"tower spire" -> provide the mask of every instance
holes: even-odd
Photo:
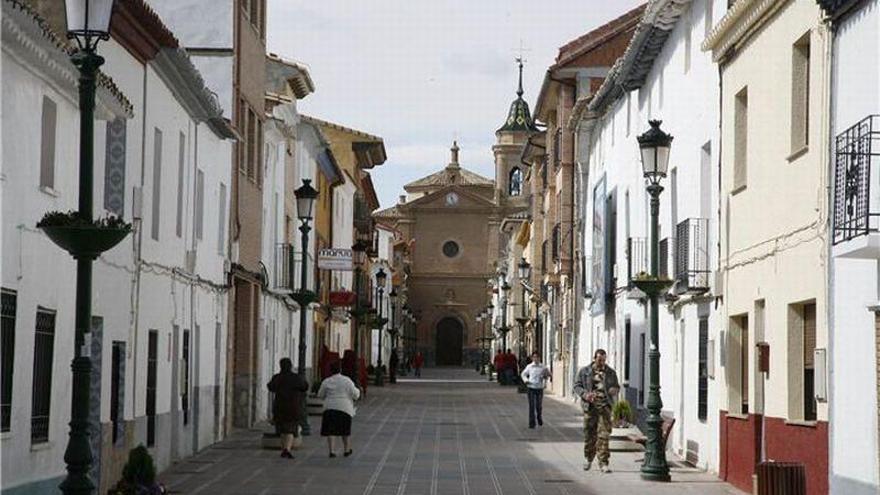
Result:
[[[521,98],[524,92],[523,89],[522,79],[523,69],[523,60],[521,56],[516,58],[518,64],[519,72],[519,77],[517,93],[518,98]]]

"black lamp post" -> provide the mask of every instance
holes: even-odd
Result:
[[[298,303],[300,320],[297,370],[299,375],[305,377],[306,349],[306,312],[309,304],[316,300],[316,294],[308,288],[308,269],[307,265],[308,243],[308,235],[311,229],[309,223],[313,216],[312,210],[319,193],[311,185],[311,179],[303,179],[301,187],[294,191],[297,209],[297,215],[301,223],[299,229],[301,233],[301,267],[300,288],[293,293],[292,298]],[[301,426],[303,435],[310,435],[310,427],[307,414],[303,414]],[[291,265],[291,280],[293,280],[293,265]],[[304,402],[303,407],[307,407]]]
[[[383,268],[380,268],[375,276],[377,286],[378,298],[378,303],[377,307],[378,313],[378,318],[376,323],[379,331],[378,340],[378,344],[377,365],[375,371],[375,386],[384,386],[384,378],[382,370],[382,338],[386,321],[383,318],[383,298],[385,287],[385,283],[387,279],[387,275]]]
[[[71,414],[69,438],[64,457],[67,474],[59,487],[64,494],[93,494],[95,486],[89,475],[93,459],[91,448],[89,419],[90,403],[89,394],[92,363],[88,353],[84,353],[86,335],[91,329],[92,263],[101,253],[110,249],[123,240],[130,231],[130,225],[115,217],[112,222],[95,223],[93,219],[93,158],[95,93],[97,73],[104,60],[96,51],[98,41],[109,39],[113,0],[66,0],[67,36],[76,41],[78,49],[70,58],[79,71],[80,138],[78,211],[71,215],[48,214],[37,224],[56,245],[64,249],[76,260],[75,343],[72,365]]]
[[[361,304],[361,288],[362,268],[366,261],[366,255],[367,245],[359,238],[352,247],[355,272],[355,301],[354,308],[350,312],[354,320],[355,325],[354,334],[354,347],[355,361],[353,367],[354,382],[360,386],[359,364],[360,358],[360,328],[365,311]]]
[[[650,120],[650,129],[638,137],[644,176],[647,184],[646,189],[650,196],[651,224],[651,275],[636,278],[634,285],[645,293],[650,298],[650,348],[649,353],[650,381],[647,408],[649,414],[647,420],[647,438],[644,462],[641,471],[641,477],[647,480],[662,481],[671,481],[664,447],[661,441],[661,431],[662,419],[660,415],[662,404],[659,381],[660,359],[659,344],[658,297],[672,285],[672,281],[659,276],[658,222],[659,210],[659,197],[663,189],[659,182],[667,173],[672,136],[660,130],[661,120]]]
[[[531,265],[523,257],[518,265],[518,273],[521,289],[521,313],[519,318],[517,318],[520,328],[519,359],[521,363],[525,358],[524,348],[525,330],[525,326],[529,320],[526,305],[526,282],[529,278],[531,271]]]
[[[512,287],[507,282],[505,278],[500,288],[502,293],[501,306],[501,316],[502,318],[500,330],[502,334],[502,340],[503,352],[507,352],[507,334],[510,330],[507,325],[507,317],[508,295]]]
[[[391,339],[391,346],[392,352],[396,352],[398,341],[398,330],[396,326],[396,305],[398,298],[397,288],[393,287],[389,294],[390,310],[390,325],[389,332]],[[396,377],[397,369],[393,370],[390,368],[391,364],[389,361],[389,379],[390,383],[396,383]],[[394,364],[399,366],[399,363]]]
[[[492,359],[490,342],[494,341],[494,331],[490,336],[484,335],[487,325],[492,332],[493,318],[493,309],[494,307],[490,302],[484,310],[484,323],[483,327],[484,333],[483,339],[485,343],[485,350],[486,354],[484,358],[485,366],[492,364]],[[492,372],[488,373],[488,381],[492,381]]]

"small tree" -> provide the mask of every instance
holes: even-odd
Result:
[[[154,462],[147,448],[141,444],[130,451],[128,459],[123,469],[123,477],[109,493],[111,495],[161,495],[166,493],[164,486],[155,482],[156,474],[156,470]]]
[[[627,400],[623,399],[615,403],[612,409],[612,417],[614,424],[618,427],[625,427],[632,423],[634,416],[630,403]]]

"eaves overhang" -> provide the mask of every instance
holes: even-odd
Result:
[[[603,113],[609,104],[617,100],[626,92],[641,88],[653,68],[654,62],[663,49],[667,40],[681,17],[689,8],[692,0],[652,0],[647,6],[624,53],[615,63],[589,105],[589,111]]]

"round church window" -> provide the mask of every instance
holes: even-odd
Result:
[[[450,258],[456,257],[459,253],[460,249],[458,244],[454,241],[447,241],[443,244],[442,249],[444,255]]]

